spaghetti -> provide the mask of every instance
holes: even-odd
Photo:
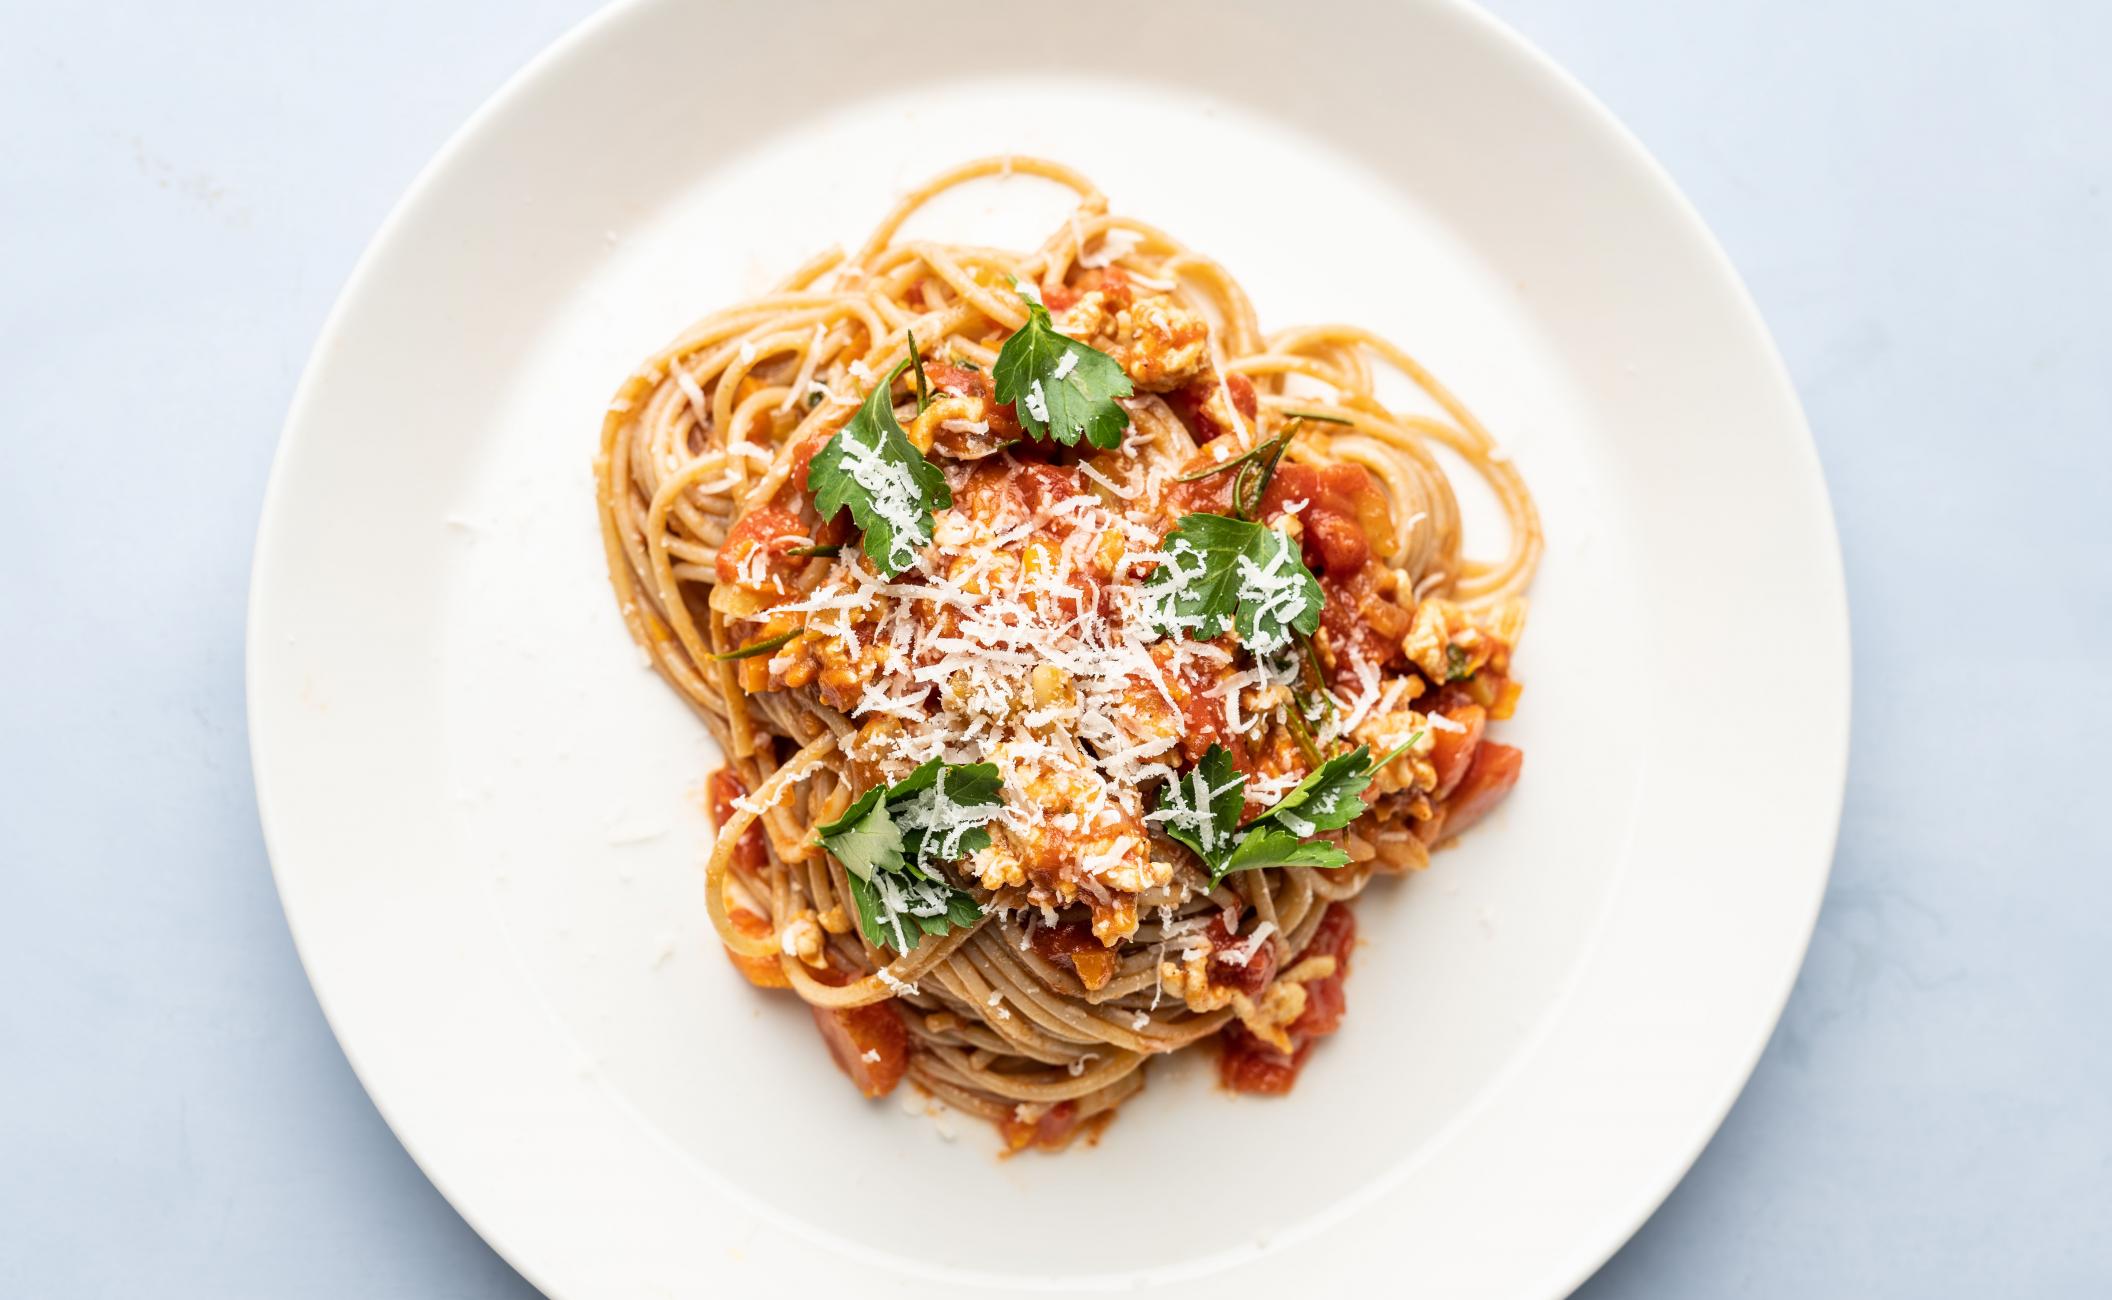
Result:
[[[632,637],[717,738],[729,765],[710,780],[717,834],[706,868],[709,915],[732,961],[756,985],[789,989],[809,1004],[836,1060],[869,1096],[909,1081],[998,1125],[1013,1150],[1098,1132],[1156,1056],[1217,1036],[1223,1082],[1245,1092],[1286,1092],[1311,1046],[1339,1023],[1355,925],[1348,905],[1376,873],[1412,870],[1509,792],[1519,753],[1484,736],[1516,703],[1509,665],[1543,538],[1525,483],[1476,418],[1408,354],[1362,328],[1334,324],[1267,333],[1229,272],[1150,225],[1115,215],[1089,180],[1062,165],[1014,155],[957,166],[907,195],[858,251],[816,256],[765,296],[703,318],[639,366],[610,403],[596,465],[610,578]],[[995,175],[1035,175],[1076,192],[1076,212],[1029,253],[901,238],[905,221],[940,192]],[[1445,448],[1488,484],[1510,523],[1499,559],[1465,559],[1457,499],[1433,448]],[[1387,369],[1413,382],[1430,414],[1393,410],[1374,394]]]

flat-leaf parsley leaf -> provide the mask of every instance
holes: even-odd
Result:
[[[990,845],[990,835],[984,824],[1000,811],[1000,777],[995,764],[951,765],[934,758],[891,785],[876,785],[860,795],[840,817],[817,828],[819,843],[844,866],[862,934],[872,944],[906,953],[926,936],[943,935],[957,926],[974,925],[983,913],[971,895],[951,884],[937,867]]]
[[[1122,433],[1129,423],[1128,412],[1114,399],[1131,395],[1134,389],[1124,368],[1111,356],[1058,332],[1045,306],[1021,294],[1029,314],[1028,322],[1005,341],[991,369],[997,401],[1014,404],[1021,424],[1034,436],[1074,446],[1082,436],[1094,447],[1110,450],[1120,445]]]
[[[1245,776],[1235,768],[1229,750],[1212,743],[1197,766],[1165,783],[1147,820],[1158,822],[1166,835],[1194,851],[1203,860],[1214,865],[1230,852],[1243,809]]]
[[[1256,653],[1271,653],[1289,644],[1294,630],[1309,636],[1318,629],[1323,597],[1321,588],[1288,538],[1273,528],[1220,515],[1198,513],[1186,515],[1161,542],[1158,567],[1146,582],[1150,619],[1157,631],[1167,634],[1185,633],[1206,641],[1233,627],[1241,643]]]
[[[1348,854],[1336,844],[1310,838],[1320,831],[1344,828],[1367,810],[1361,796],[1378,770],[1418,742],[1425,733],[1419,730],[1406,742],[1374,762],[1366,745],[1328,759],[1263,813],[1241,824],[1246,777],[1235,769],[1229,751],[1213,743],[1195,768],[1166,782],[1146,819],[1160,823],[1167,835],[1194,851],[1210,870],[1212,887],[1234,872],[1280,866],[1339,867],[1349,864]]]
[[[1356,749],[1326,760],[1249,825],[1272,823],[1302,838],[1320,831],[1345,827],[1366,809],[1360,797],[1377,770],[1367,746],[1359,745]]]
[[[862,548],[884,577],[893,577],[909,567],[932,538],[935,510],[950,506],[953,500],[943,472],[915,449],[895,417],[890,387],[910,362],[907,358],[876,386],[849,422],[812,458],[806,480],[822,519],[830,519],[847,506],[862,534]]]
[[[1290,832],[1271,826],[1260,826],[1244,834],[1222,865],[1213,869],[1212,885],[1235,872],[1273,867],[1303,866],[1330,869],[1349,865],[1348,853],[1338,845],[1322,840],[1302,840]]]

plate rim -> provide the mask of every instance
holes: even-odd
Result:
[[[1561,1296],[1582,1285],[1633,1237],[1686,1177],[1741,1096],[1779,1024],[1809,951],[1837,852],[1852,740],[1852,627],[1837,520],[1809,421],[1776,341],[1743,278],[1697,208],[1640,139],[1578,79],[1514,28],[1469,0],[1418,0],[1419,6],[1471,25],[1532,71],[1629,159],[1705,255],[1766,363],[1766,382],[1778,395],[1790,423],[1782,427],[1783,443],[1797,461],[1796,483],[1808,496],[1808,523],[1818,530],[1825,591],[1810,594],[1827,609],[1821,658],[1835,687],[1825,705],[1838,742],[1812,762],[1829,797],[1810,817],[1826,826],[1824,862],[1800,903],[1794,955],[1767,999],[1768,1014],[1755,1020],[1738,1060],[1679,1147],[1683,1152],[1619,1214],[1620,1230],[1580,1246],[1570,1263],[1553,1267],[1543,1293]],[[374,1083],[311,959],[312,943],[289,900],[283,831],[275,828],[265,716],[273,706],[260,675],[270,620],[267,570],[273,537],[286,530],[291,454],[317,402],[317,376],[340,345],[351,315],[403,229],[415,220],[428,194],[529,90],[595,40],[663,0],[613,0],[573,24],[508,76],[449,135],[394,202],[348,273],[309,351],[274,448],[252,548],[244,634],[244,699],[253,788],[273,881],[304,976],[353,1074],[403,1150],[470,1228],[529,1283],[552,1297],[560,1294],[529,1253],[465,1199]],[[1553,1014],[1516,1057],[1521,1061],[1559,1016]]]

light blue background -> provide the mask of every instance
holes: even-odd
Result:
[[[2112,1295],[2112,791],[2112,523],[2112,6],[2085,0],[2020,4],[1503,0],[1493,6],[1608,101],[1685,186],[1750,282],[1806,401],[1839,516],[1855,622],[1854,754],[1838,861],[1807,967],[1752,1084],[1690,1178],[1583,1295],[1602,1297]],[[422,1178],[356,1085],[301,976],[273,892],[253,808],[242,712],[242,630],[249,552],[266,470],[298,370],[351,263],[416,170],[487,93],[589,8],[585,0],[469,0],[452,4],[10,3],[0,34],[0,415],[0,1296],[528,1296]],[[1772,680],[1783,727],[1798,726],[1798,683]]]

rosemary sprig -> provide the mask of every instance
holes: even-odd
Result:
[[[795,629],[788,632],[751,643],[730,651],[713,655],[714,661],[730,661],[748,659],[773,652],[805,634],[805,629]]]

